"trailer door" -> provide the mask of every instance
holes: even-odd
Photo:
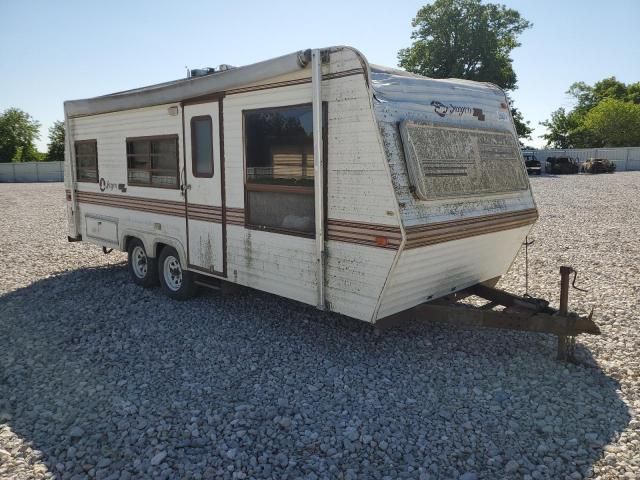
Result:
[[[185,182],[184,191],[187,221],[187,245],[188,267],[194,270],[226,277],[226,229],[224,223],[224,164],[221,132],[222,100],[184,106],[184,114],[185,168],[184,174]]]

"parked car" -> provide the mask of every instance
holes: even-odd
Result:
[[[545,169],[546,173],[553,174],[576,174],[579,172],[580,168],[576,160],[570,157],[548,157],[546,160],[546,165]]]
[[[581,166],[581,171],[585,173],[590,173],[594,174],[601,173],[613,173],[616,169],[616,164],[608,159],[600,158],[590,158]]]
[[[534,154],[530,153],[524,153],[523,156],[528,175],[529,174],[541,175],[542,170],[541,163],[535,156]]]

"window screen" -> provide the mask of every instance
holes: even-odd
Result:
[[[513,134],[505,131],[492,131],[439,126],[429,124],[404,121],[399,125],[410,179],[418,197],[425,200],[503,193],[527,189],[528,181],[519,152],[519,146]]]
[[[313,132],[312,105],[296,106],[256,110],[244,112],[246,161],[247,220],[250,225],[270,229],[307,234],[313,234],[315,230]]]
[[[85,140],[75,142],[76,169],[77,175],[77,181],[82,182],[87,182],[98,183],[97,140]]]
[[[128,180],[130,185],[159,187],[166,188],[178,188],[178,139],[177,135],[162,137],[150,137],[127,139],[127,150]]]
[[[200,116],[191,118],[191,135],[192,165],[193,175],[196,177],[213,177],[213,150],[212,127],[212,120],[210,116]]]

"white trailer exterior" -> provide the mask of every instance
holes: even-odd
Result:
[[[261,63],[91,99],[64,102],[67,138],[65,177],[70,240],[81,240],[129,252],[134,244],[146,257],[148,272],[163,278],[162,252],[174,249],[186,279],[196,275],[222,279],[327,309],[371,323],[424,302],[500,276],[507,271],[537,214],[504,92],[492,85],[458,80],[435,80],[369,64],[361,53],[349,46],[298,52]]]

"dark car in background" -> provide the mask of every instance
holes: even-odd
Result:
[[[527,171],[529,175],[535,174],[536,175],[541,175],[542,169],[541,163],[536,157],[533,153],[524,153],[523,155],[524,161]]]
[[[580,169],[578,162],[574,159],[570,157],[548,157],[546,160],[545,172],[549,174],[577,174]]]
[[[589,158],[581,167],[581,171],[585,173],[590,173],[594,174],[603,173],[611,173],[615,172],[616,168],[616,164],[608,159],[600,158]]]

